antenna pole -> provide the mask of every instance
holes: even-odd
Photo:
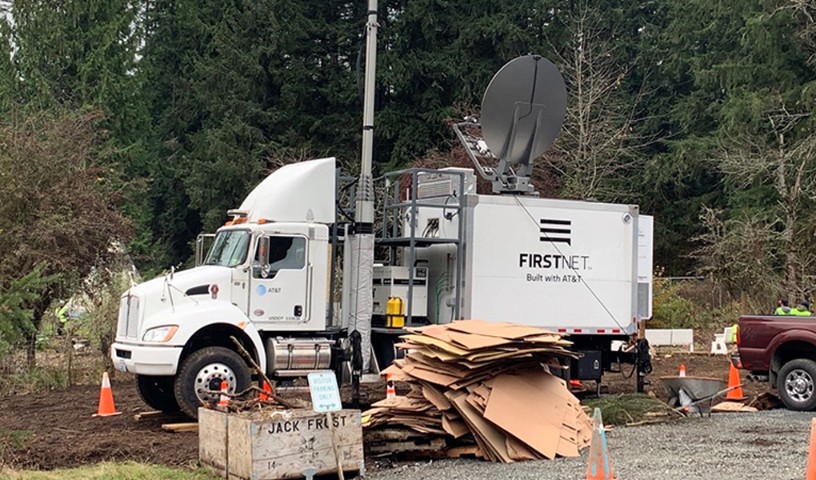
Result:
[[[371,322],[373,310],[372,297],[373,286],[374,240],[373,228],[374,220],[374,202],[372,170],[374,120],[374,107],[377,31],[377,0],[368,0],[366,31],[365,81],[360,175],[355,200],[355,219],[353,232],[349,232],[346,259],[350,274],[348,284],[343,284],[348,300],[347,324],[350,332],[359,331],[362,362],[362,372],[368,372],[371,355]]]
[[[362,139],[361,169],[356,201],[355,220],[359,223],[373,224],[374,218],[374,208],[372,182],[372,166],[374,122],[374,104],[376,61],[376,52],[378,25],[377,20],[377,0],[368,0],[368,18],[366,26],[367,41],[366,46],[365,73],[364,100]]]

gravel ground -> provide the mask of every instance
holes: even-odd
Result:
[[[805,475],[812,412],[794,412],[786,410],[774,410],[748,414],[714,414],[709,418],[694,417],[667,424],[615,428],[607,433],[610,454],[616,478],[623,480],[647,480],[677,478],[728,480],[761,479],[786,480],[801,480]],[[573,480],[585,477],[588,448],[580,458],[563,458],[552,461],[525,462],[510,464],[496,464],[473,460],[450,460],[422,463],[413,463],[371,473],[365,477],[370,480],[389,479],[412,480],[464,480],[495,479],[518,480],[526,479]]]

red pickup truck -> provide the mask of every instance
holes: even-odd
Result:
[[[808,411],[816,409],[816,317],[747,315],[740,317],[737,338],[738,354],[732,355],[732,362],[737,367],[751,372],[749,376],[757,380],[768,381],[771,387],[778,389],[778,394],[785,406],[792,410]]]

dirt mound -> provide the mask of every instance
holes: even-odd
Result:
[[[0,398],[0,464],[16,468],[39,469],[51,469],[91,464],[102,461],[127,460],[166,465],[180,465],[198,461],[198,433],[169,433],[161,429],[161,424],[166,423],[167,419],[134,420],[134,414],[152,410],[141,401],[135,388],[135,382],[114,382],[113,389],[116,407],[122,414],[114,417],[96,418],[91,415],[96,412],[99,396],[99,386],[75,386],[66,390]]]

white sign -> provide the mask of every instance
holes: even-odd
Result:
[[[492,321],[510,321],[554,329],[560,328],[593,329],[617,329],[619,334],[634,331],[636,325],[632,320],[637,314],[636,295],[636,250],[637,232],[629,206],[531,198],[508,198],[484,195],[480,196],[469,224],[466,272],[470,272],[470,291],[464,294],[463,318],[476,318]],[[496,302],[495,298],[514,298],[513,302]],[[542,308],[541,301],[546,301],[546,308]],[[495,232],[512,232],[499,235]]]
[[[337,411],[342,409],[341,399],[335,375],[333,371],[317,371],[308,374],[308,380],[313,408],[317,412],[324,412]]]

